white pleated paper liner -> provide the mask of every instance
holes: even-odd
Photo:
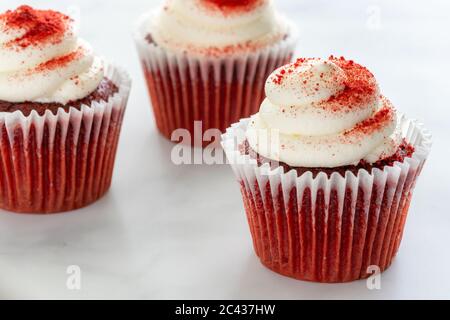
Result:
[[[216,57],[203,56],[188,52],[173,52],[146,40],[151,31],[147,29],[149,14],[140,19],[135,32],[135,41],[142,64],[153,108],[156,123],[159,131],[170,140],[173,131],[180,128],[186,129],[194,135],[194,121],[202,121],[202,132],[211,129],[218,129],[223,132],[233,123],[256,112],[264,98],[264,87],[266,79],[276,68],[290,62],[293,55],[297,38],[297,32],[295,28],[291,27],[291,33],[287,38],[257,52],[245,53]]]
[[[386,166],[381,170],[376,168],[369,172],[361,168],[356,175],[349,171],[343,176],[336,172],[329,176],[322,172],[315,177],[310,171],[299,176],[295,170],[285,172],[282,166],[271,169],[268,163],[260,165],[248,155],[242,155],[237,147],[245,141],[245,131],[250,119],[244,119],[230,127],[222,137],[222,145],[240,185],[255,250],[262,263],[275,272],[298,279],[321,282],[344,282],[369,277],[374,270],[383,271],[390,265],[399,247],[414,186],[431,148],[431,136],[419,122],[402,117],[401,122],[404,138],[416,148],[414,154],[402,162],[397,162],[392,166]]]
[[[72,107],[66,112],[62,107],[54,115],[49,109],[41,116],[34,109],[27,117],[20,111],[0,113],[0,208],[15,212],[38,213],[49,213],[66,211],[82,207],[100,198],[110,187],[116,151],[123,118],[130,90],[131,82],[129,76],[122,70],[108,63],[105,67],[105,76],[117,86],[119,91],[106,101],[94,102],[90,105],[82,105],[80,110]]]

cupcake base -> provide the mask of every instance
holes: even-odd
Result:
[[[239,182],[255,252],[265,266],[280,274],[301,280],[332,283],[352,281],[369,277],[374,270],[384,271],[390,266],[398,250],[402,237],[414,186],[428,155],[431,144],[430,135],[416,122],[401,118],[401,124],[404,138],[415,150],[411,157],[405,157],[403,161],[397,161],[382,168],[373,168],[369,171],[362,168],[355,172],[348,170],[343,174],[335,171],[329,175],[324,172],[314,173],[310,171],[300,173],[295,170],[286,171],[282,165],[272,169],[268,163],[260,163],[249,155],[241,152],[249,119],[245,119],[229,128],[222,138],[222,145]]]
[[[217,68],[213,64],[206,66],[206,76],[202,77],[202,71],[199,67],[189,71],[189,67],[172,66],[155,72],[144,66],[144,72],[148,87],[157,126],[162,135],[171,141],[173,132],[177,129],[186,129],[194,138],[195,129],[194,125],[196,121],[200,121],[202,125],[201,133],[202,137],[208,129],[217,129],[222,133],[232,123],[236,122],[241,118],[257,112],[264,97],[264,88],[265,80],[272,70],[290,61],[291,55],[280,58],[271,58],[264,62],[255,62],[250,74],[240,74],[235,71],[229,80],[225,69],[226,63],[220,64]],[[230,70],[246,69],[251,69],[234,60],[231,64]],[[201,147],[207,146],[210,141],[202,141]],[[192,139],[191,145],[200,146],[199,144]],[[216,74],[217,69],[223,71]]]
[[[338,190],[332,190],[326,198],[326,190],[320,189],[315,191],[316,199],[313,205],[311,189],[305,189],[302,197],[298,197],[296,188],[291,189],[288,200],[272,198],[271,185],[265,186],[265,196],[257,191],[253,194],[245,187],[245,183],[241,182],[241,188],[255,251],[263,264],[270,269],[283,275],[297,279],[318,282],[346,282],[369,277],[372,273],[368,270],[368,266],[377,266],[381,272],[389,267],[398,250],[404,227],[410,201],[410,191],[416,174],[412,173],[404,182],[403,190],[396,191],[392,196],[389,190],[393,187],[388,184],[381,186],[374,185],[372,191],[358,188],[357,195],[350,189],[345,190],[343,205],[338,202]],[[256,184],[254,190],[260,190],[260,186]]]

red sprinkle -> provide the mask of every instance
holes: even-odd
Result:
[[[344,135],[347,135],[356,133],[365,134],[369,134],[380,129],[386,122],[391,120],[394,115],[394,110],[390,104],[386,99],[383,103],[385,103],[384,107],[380,110],[374,114],[374,116],[363,121],[358,124],[350,131],[345,132]]]
[[[356,63],[352,60],[347,60],[343,57],[336,57],[332,55],[323,63],[332,62],[339,66],[345,73],[347,78],[344,83],[345,87],[343,91],[336,95],[331,96],[327,101],[322,102],[319,106],[325,109],[340,112],[362,107],[375,101],[377,90],[376,81],[372,73],[366,68]],[[309,61],[315,60],[315,58],[298,58],[295,62],[284,67],[271,77],[271,81],[277,85],[282,85],[283,81],[287,75],[292,73],[297,69]],[[311,80],[311,76],[306,73],[302,75],[303,84],[307,84]],[[320,88],[316,82],[314,90],[319,92]],[[319,75],[322,79],[323,74]]]
[[[247,12],[252,10],[262,4],[263,0],[201,0],[205,6],[211,9],[215,10],[219,9],[222,13],[227,14]]]
[[[19,30],[24,29],[25,33],[22,37],[12,40],[8,45],[15,45],[24,48],[30,46],[34,46],[52,41],[53,43],[57,43],[61,41],[67,29],[68,22],[71,21],[71,18],[61,13],[50,10],[36,10],[29,6],[24,5],[19,7],[13,11],[9,10],[3,14],[0,15],[0,20],[4,20],[6,28]]]
[[[224,55],[230,55],[238,53],[247,52],[253,52],[266,46],[266,42],[261,42],[250,40],[244,43],[240,43],[235,45],[230,45],[223,47],[219,47],[213,46],[205,48],[199,48],[193,45],[188,45],[185,52],[192,51],[198,52],[211,57],[221,57]],[[274,36],[272,40],[275,42],[279,39],[279,36]]]
[[[294,72],[295,69],[302,65],[305,61],[309,60],[311,59],[303,58],[298,58],[295,62],[281,69],[278,74],[276,74],[272,81],[276,84],[279,85],[282,83],[286,74],[286,73],[290,74]]]
[[[78,50],[70,53],[64,56],[58,57],[41,64],[36,68],[36,71],[43,72],[41,71],[49,70],[53,70],[59,67],[62,67],[77,59],[81,56],[82,56],[82,49]]]
[[[324,107],[331,108],[330,107],[337,111],[343,108],[349,109],[356,108],[360,106],[366,105],[376,98],[376,81],[372,73],[366,68],[358,64],[351,60],[347,60],[343,57],[336,58],[336,57],[330,55],[329,60],[337,64],[341,68],[343,69],[347,76],[347,80],[345,83],[345,88],[339,95],[331,97],[324,105]]]

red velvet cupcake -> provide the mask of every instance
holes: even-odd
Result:
[[[209,129],[217,129],[223,132],[231,124],[256,112],[264,97],[263,90],[265,80],[272,70],[290,61],[293,53],[295,41],[295,31],[292,25],[276,13],[270,0],[234,1],[190,0],[173,0],[165,2],[161,9],[141,17],[135,37],[138,50],[143,67],[158,129],[166,138],[176,140],[179,135],[172,133],[177,129],[185,129],[192,137],[196,134],[201,135]],[[195,144],[192,138],[191,144]]]
[[[51,213],[71,210],[85,206],[100,198],[110,187],[116,151],[123,117],[130,89],[130,79],[124,72],[95,56],[87,43],[77,37],[72,19],[64,14],[49,10],[36,10],[28,6],[21,6],[15,10],[0,14],[0,208],[15,212],[38,213]]]
[[[266,85],[267,99],[262,103],[259,113],[231,126],[223,136],[222,145],[239,181],[256,253],[264,265],[276,272],[296,279],[323,282],[343,282],[366,278],[375,270],[383,271],[389,267],[399,248],[415,183],[427,158],[431,145],[431,136],[418,122],[397,115],[391,103],[381,95],[375,77],[363,66],[343,58],[300,59],[275,71],[268,79]]]

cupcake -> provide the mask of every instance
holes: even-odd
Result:
[[[13,11],[8,11],[0,15],[0,208],[14,212],[43,213],[61,212],[86,206],[103,196],[110,186],[121,125],[130,89],[130,78],[121,70],[93,54],[89,44],[77,37],[75,22],[69,16],[50,10],[37,10],[27,6],[22,6]]]
[[[206,145],[210,142],[202,142],[203,134],[209,129],[217,129],[222,132],[233,123],[256,112],[264,97],[264,84],[267,77],[274,69],[289,62],[292,58],[296,35],[295,27],[275,11],[271,0],[249,0],[245,1],[217,0],[168,0],[158,9],[143,16],[138,24],[135,38],[150,96],[158,129],[168,139],[176,140],[180,133],[172,135],[176,129],[183,129],[191,135],[190,145]],[[220,141],[220,132],[216,135]]]
[[[255,250],[262,263],[271,270],[296,279],[320,282],[345,282],[369,277],[374,270],[383,271],[390,266],[400,244],[414,186],[430,150],[431,137],[421,124],[398,114],[389,100],[381,94],[376,80],[369,70],[353,61],[331,56],[327,59],[300,59],[273,72],[267,80],[265,87],[267,97],[262,104],[258,113],[231,126],[222,137],[222,144],[239,182]]]

